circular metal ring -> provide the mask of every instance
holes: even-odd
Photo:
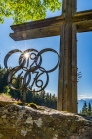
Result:
[[[30,69],[33,65],[35,63],[37,67],[38,65],[41,66],[41,63],[42,63],[42,58],[41,55],[37,56],[38,54],[37,55],[34,53],[33,52],[37,52],[38,53],[38,51],[36,49],[28,49],[26,50],[20,55],[20,57],[19,57],[19,64],[21,66],[22,65],[22,68],[25,68],[25,67],[23,67],[25,65],[23,64],[22,60],[24,60],[25,59],[26,60],[26,57],[24,56],[25,53],[32,52],[32,54],[35,54],[36,55],[34,59],[31,59],[31,60],[34,60],[33,63],[30,65]],[[37,64],[38,57],[40,57],[40,60],[39,63]],[[30,59],[31,53],[29,57]],[[32,52],[32,51],[34,51]],[[24,70],[26,70],[24,69]],[[36,58],[36,59],[35,59]]]
[[[35,83],[38,88],[42,88],[43,84],[43,81],[41,80],[37,80]],[[39,82],[41,82],[41,85],[36,84]]]
[[[43,82],[42,80],[38,80],[38,79],[41,75],[45,73],[47,78],[45,85],[42,87],[41,85],[41,89],[34,92],[38,92],[41,91],[47,87],[45,86],[47,86],[49,81],[49,77],[47,71],[42,67],[40,67],[41,71],[44,71],[38,75],[35,79],[35,83],[38,88],[40,88],[37,84],[38,81],[42,81]],[[25,73],[24,78],[23,84],[27,87],[26,78],[29,73],[33,71],[31,70],[33,69],[30,69]],[[29,86],[27,89],[32,92],[34,91],[32,90],[30,90]],[[37,70],[35,66],[35,70],[33,70],[35,72]],[[43,86],[43,83],[42,84]]]
[[[13,49],[15,50],[10,50],[12,51],[8,52],[4,59],[4,64],[5,68],[8,68],[7,63],[8,60],[11,55],[17,52],[21,52],[22,54],[22,51],[18,49]]]
[[[35,60],[36,55],[35,53],[31,53],[30,55],[30,59],[33,60]],[[35,57],[32,58],[32,55],[34,55]]]
[[[22,67],[18,66],[14,68],[10,71],[10,72],[8,76],[8,80],[7,81],[10,87],[14,90],[23,90],[24,87],[18,88],[18,89],[13,86],[12,83],[13,78],[14,74],[20,70],[22,69],[20,68]],[[30,78],[31,75],[29,73],[28,77],[27,86],[29,84],[31,77]],[[17,79],[17,78],[16,77],[16,79]]]
[[[37,92],[41,91],[46,88],[46,85],[47,87],[49,81],[49,77],[48,73],[53,72],[58,67],[60,62],[59,61],[59,55],[56,50],[55,50],[51,48],[47,48],[45,49],[44,49],[39,52],[35,49],[28,49],[23,52],[22,51],[17,49],[13,50],[8,53],[7,54],[5,57],[4,62],[5,68],[8,68],[7,63],[8,60],[11,55],[16,52],[21,52],[21,54],[19,58],[19,66],[16,67],[11,70],[8,76],[8,83],[11,88],[15,90],[23,90],[25,88],[32,92],[33,92],[35,91],[30,90],[30,87],[27,87],[29,84],[31,80],[31,73],[35,73],[37,73],[36,77],[35,77],[31,86],[32,89],[32,87],[35,82],[35,84],[38,88],[42,88],[36,91],[34,92]],[[42,61],[42,57],[41,55],[46,52],[49,52],[47,51],[54,52],[56,55],[57,53],[58,59],[58,61],[54,68],[53,68],[50,70],[45,70],[42,66],[41,68]],[[17,89],[17,88],[14,87],[12,82],[13,80],[14,73],[15,75],[20,69],[21,71],[21,69],[25,71],[24,78],[20,78],[23,79],[22,87]],[[41,79],[39,79],[42,74],[43,76],[44,72],[46,75],[46,82],[44,85],[43,82]],[[28,58],[24,57],[26,56],[23,55],[27,53],[30,53]],[[32,65],[31,63],[29,67],[29,61],[30,59],[33,60]],[[40,74],[38,71],[36,72],[36,70],[40,69],[38,70],[40,70]],[[38,83],[39,82],[42,84],[38,85]],[[25,66],[25,65],[27,61],[27,66]],[[34,55],[33,59],[32,56],[32,55]],[[21,77],[21,73],[20,76],[18,77]],[[34,65],[35,63],[35,67]],[[17,79],[16,77],[15,79]],[[23,71],[22,72],[23,74]]]
[[[49,73],[52,72],[58,68],[56,67],[58,67],[60,62],[59,61],[59,54],[57,53],[58,52],[51,48],[47,48],[42,50],[38,53],[37,57],[38,56],[39,56],[45,52],[50,51],[56,53],[58,56],[58,62],[55,67],[50,70],[47,70],[45,71]]]

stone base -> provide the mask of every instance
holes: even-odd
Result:
[[[62,112],[52,109],[42,106],[40,106],[40,110],[33,109],[26,106],[24,107],[13,104],[9,104],[7,105],[2,105],[5,107],[0,107],[0,139],[92,139],[92,119],[87,117],[85,118],[81,116],[75,114],[64,112]]]

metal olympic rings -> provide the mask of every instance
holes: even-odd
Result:
[[[13,51],[8,52],[4,59],[4,62],[5,68],[8,68],[7,64],[9,57],[13,54],[17,52],[20,52],[21,54],[19,58],[19,66],[17,66],[12,69],[11,70],[8,76],[8,85],[12,88],[10,89],[18,90],[22,90],[26,88],[28,90],[32,92],[34,92],[33,87],[34,85],[39,89],[34,91],[37,92],[39,92],[45,89],[48,84],[49,80],[49,76],[48,73],[52,72],[57,69],[57,68],[59,65],[59,55],[56,50],[49,48],[45,48],[47,49],[44,49],[39,52],[35,49],[28,49],[23,52],[21,50],[17,49],[11,50]],[[42,67],[41,68],[42,60],[42,55],[43,53],[48,52],[48,51],[53,52],[58,56],[58,61],[54,68],[53,68],[49,70],[47,70]],[[12,83],[13,79],[16,79],[19,78],[21,81],[22,86],[19,88],[15,88]],[[45,85],[42,79],[39,78],[44,74],[46,78],[46,80]],[[29,84],[31,82],[32,74],[33,74],[36,73],[36,75],[33,80],[33,81],[29,87]],[[19,71],[21,71],[22,69],[22,71],[18,77],[15,77],[13,76]],[[31,59],[31,63],[29,62]],[[24,75],[23,73],[24,70]],[[40,86],[39,84],[40,82]],[[38,70],[40,71],[37,71]]]

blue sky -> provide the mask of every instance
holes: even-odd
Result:
[[[77,36],[77,58],[78,64],[77,62],[78,71],[82,73],[82,78],[79,80],[78,85],[78,92],[79,98],[92,97],[92,32],[87,32],[89,33],[78,33]],[[32,48],[36,49],[39,51],[45,48],[52,48],[59,52],[60,38],[60,36],[45,38],[43,38],[31,40],[18,41],[18,42],[15,41],[10,38],[9,35],[12,31],[10,28],[10,24],[11,26],[13,22],[12,18],[8,18],[10,19],[5,19],[5,20],[4,24],[0,24],[0,56],[1,54],[0,63],[3,66],[4,57],[10,50],[15,49],[26,50],[24,49]],[[49,79],[50,77],[49,83],[46,89],[47,92],[54,93],[57,95],[58,85],[58,69],[52,73],[49,74]],[[45,69],[49,69],[52,68],[57,61],[57,57],[54,54],[50,55],[50,53],[45,53],[45,55],[43,59],[43,63],[42,65]],[[80,11],[92,9],[92,0],[77,0],[77,11]],[[13,56],[15,57],[11,57],[8,62],[9,66],[17,66],[18,63],[16,61],[18,60],[18,56],[16,55]],[[47,17],[49,17],[56,16],[61,14],[61,11],[57,11],[54,13],[49,12],[51,11],[47,11]],[[54,64],[53,62],[54,59]]]

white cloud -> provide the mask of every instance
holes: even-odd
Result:
[[[92,96],[82,95],[78,95],[78,100],[83,99],[92,99]]]

